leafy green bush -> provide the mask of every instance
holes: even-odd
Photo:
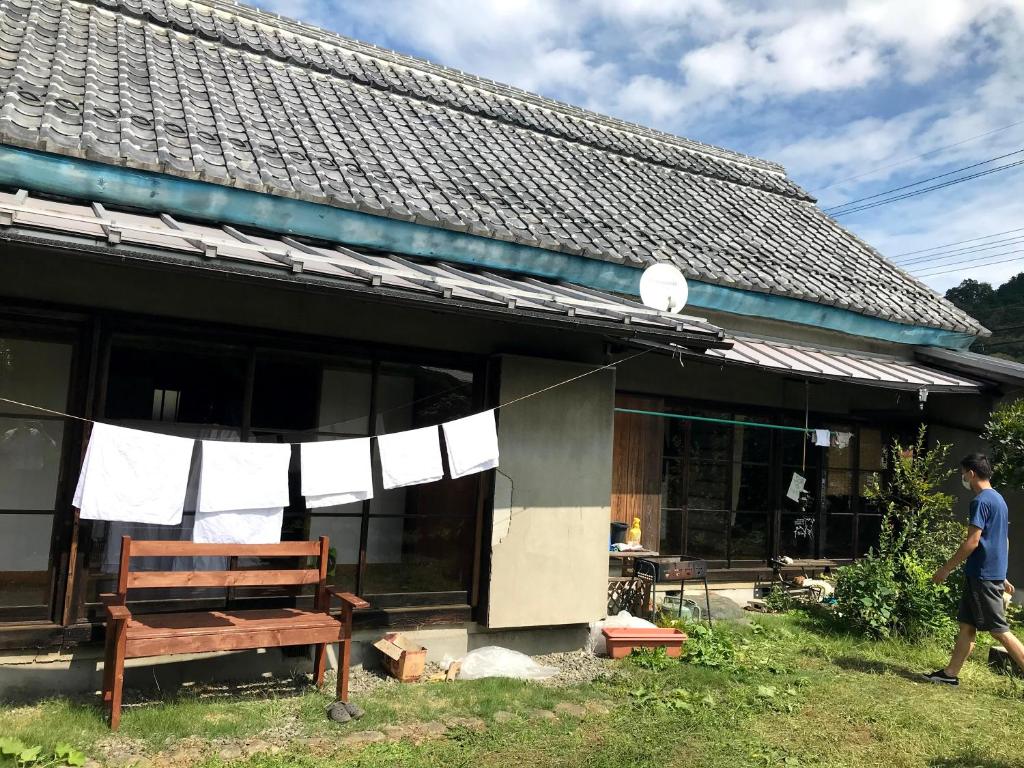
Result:
[[[675,661],[668,656],[665,647],[657,647],[655,648],[634,648],[627,658],[631,663],[640,668],[658,671],[665,669]]]
[[[1024,399],[1019,399],[1014,402],[1002,405],[993,411],[986,426],[983,436],[991,447],[995,477],[1001,485],[1024,491]]]
[[[913,638],[936,636],[953,636],[957,625],[953,618],[959,596],[959,590],[954,591],[947,583],[936,585],[931,581],[935,569],[905,556],[901,562],[900,604],[896,607],[897,627],[902,635]]]
[[[0,737],[0,765],[4,764],[4,757],[9,758],[9,764],[13,764],[19,767],[48,768],[59,766],[83,766],[87,761],[85,754],[66,743],[58,743],[52,751],[48,752],[44,751],[42,746],[29,746],[17,739],[10,737]]]
[[[892,560],[872,553],[853,564],[838,569],[836,596],[839,615],[857,630],[876,637],[888,637],[893,629],[899,595],[899,590],[895,578]]]
[[[688,639],[683,646],[683,659],[692,664],[708,667],[730,667],[734,662],[736,650],[732,640],[722,633],[718,633],[703,624],[691,623],[686,628]]]
[[[1011,627],[1015,629],[1019,628],[1024,629],[1024,606],[1019,603],[1010,603],[1006,610],[1006,617]]]
[[[931,576],[953,552],[965,534],[965,527],[951,518],[953,498],[939,489],[952,473],[948,463],[949,446],[939,444],[928,450],[923,427],[915,443],[907,447],[895,441],[888,451],[890,473],[885,479],[876,475],[868,485],[867,496],[882,512],[882,529],[878,548],[859,561],[839,569],[836,588],[837,612],[847,625],[857,631],[879,638],[898,635],[910,638],[947,634],[954,626],[952,616],[960,591],[959,579],[939,586],[931,583]]]
[[[797,607],[797,602],[793,596],[788,593],[777,584],[775,584],[763,600],[764,606],[767,611],[771,613],[784,613]]]

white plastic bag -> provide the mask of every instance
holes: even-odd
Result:
[[[540,680],[552,677],[559,672],[557,668],[540,665],[527,655],[513,650],[495,646],[487,646],[472,651],[463,659],[458,676],[459,680],[471,680],[492,677],[500,677],[530,680]]]
[[[606,640],[602,632],[605,627],[614,628],[652,628],[657,626],[644,619],[632,616],[628,611],[623,610],[618,614],[603,620],[595,621],[590,624],[590,633],[586,647],[587,651],[596,655],[605,655],[607,651],[606,646]]]

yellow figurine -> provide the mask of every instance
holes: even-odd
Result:
[[[640,517],[634,517],[632,524],[627,534],[626,540],[627,544],[639,544],[641,540],[641,536]]]

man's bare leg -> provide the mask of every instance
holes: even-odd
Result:
[[[944,672],[951,677],[958,677],[963,665],[974,650],[977,631],[975,627],[969,624],[961,623],[959,631],[950,661]]]
[[[992,633],[993,638],[997,640],[1006,650],[1011,659],[1016,663],[1018,669],[1024,674],[1024,645],[1011,631],[1002,631],[1004,632]]]

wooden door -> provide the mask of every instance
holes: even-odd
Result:
[[[664,440],[663,417],[616,412],[614,421],[611,520],[631,524],[634,517],[640,517],[643,547],[657,551],[660,543],[660,529],[663,444]],[[620,394],[616,396],[616,407],[661,412],[664,406],[664,399]]]

